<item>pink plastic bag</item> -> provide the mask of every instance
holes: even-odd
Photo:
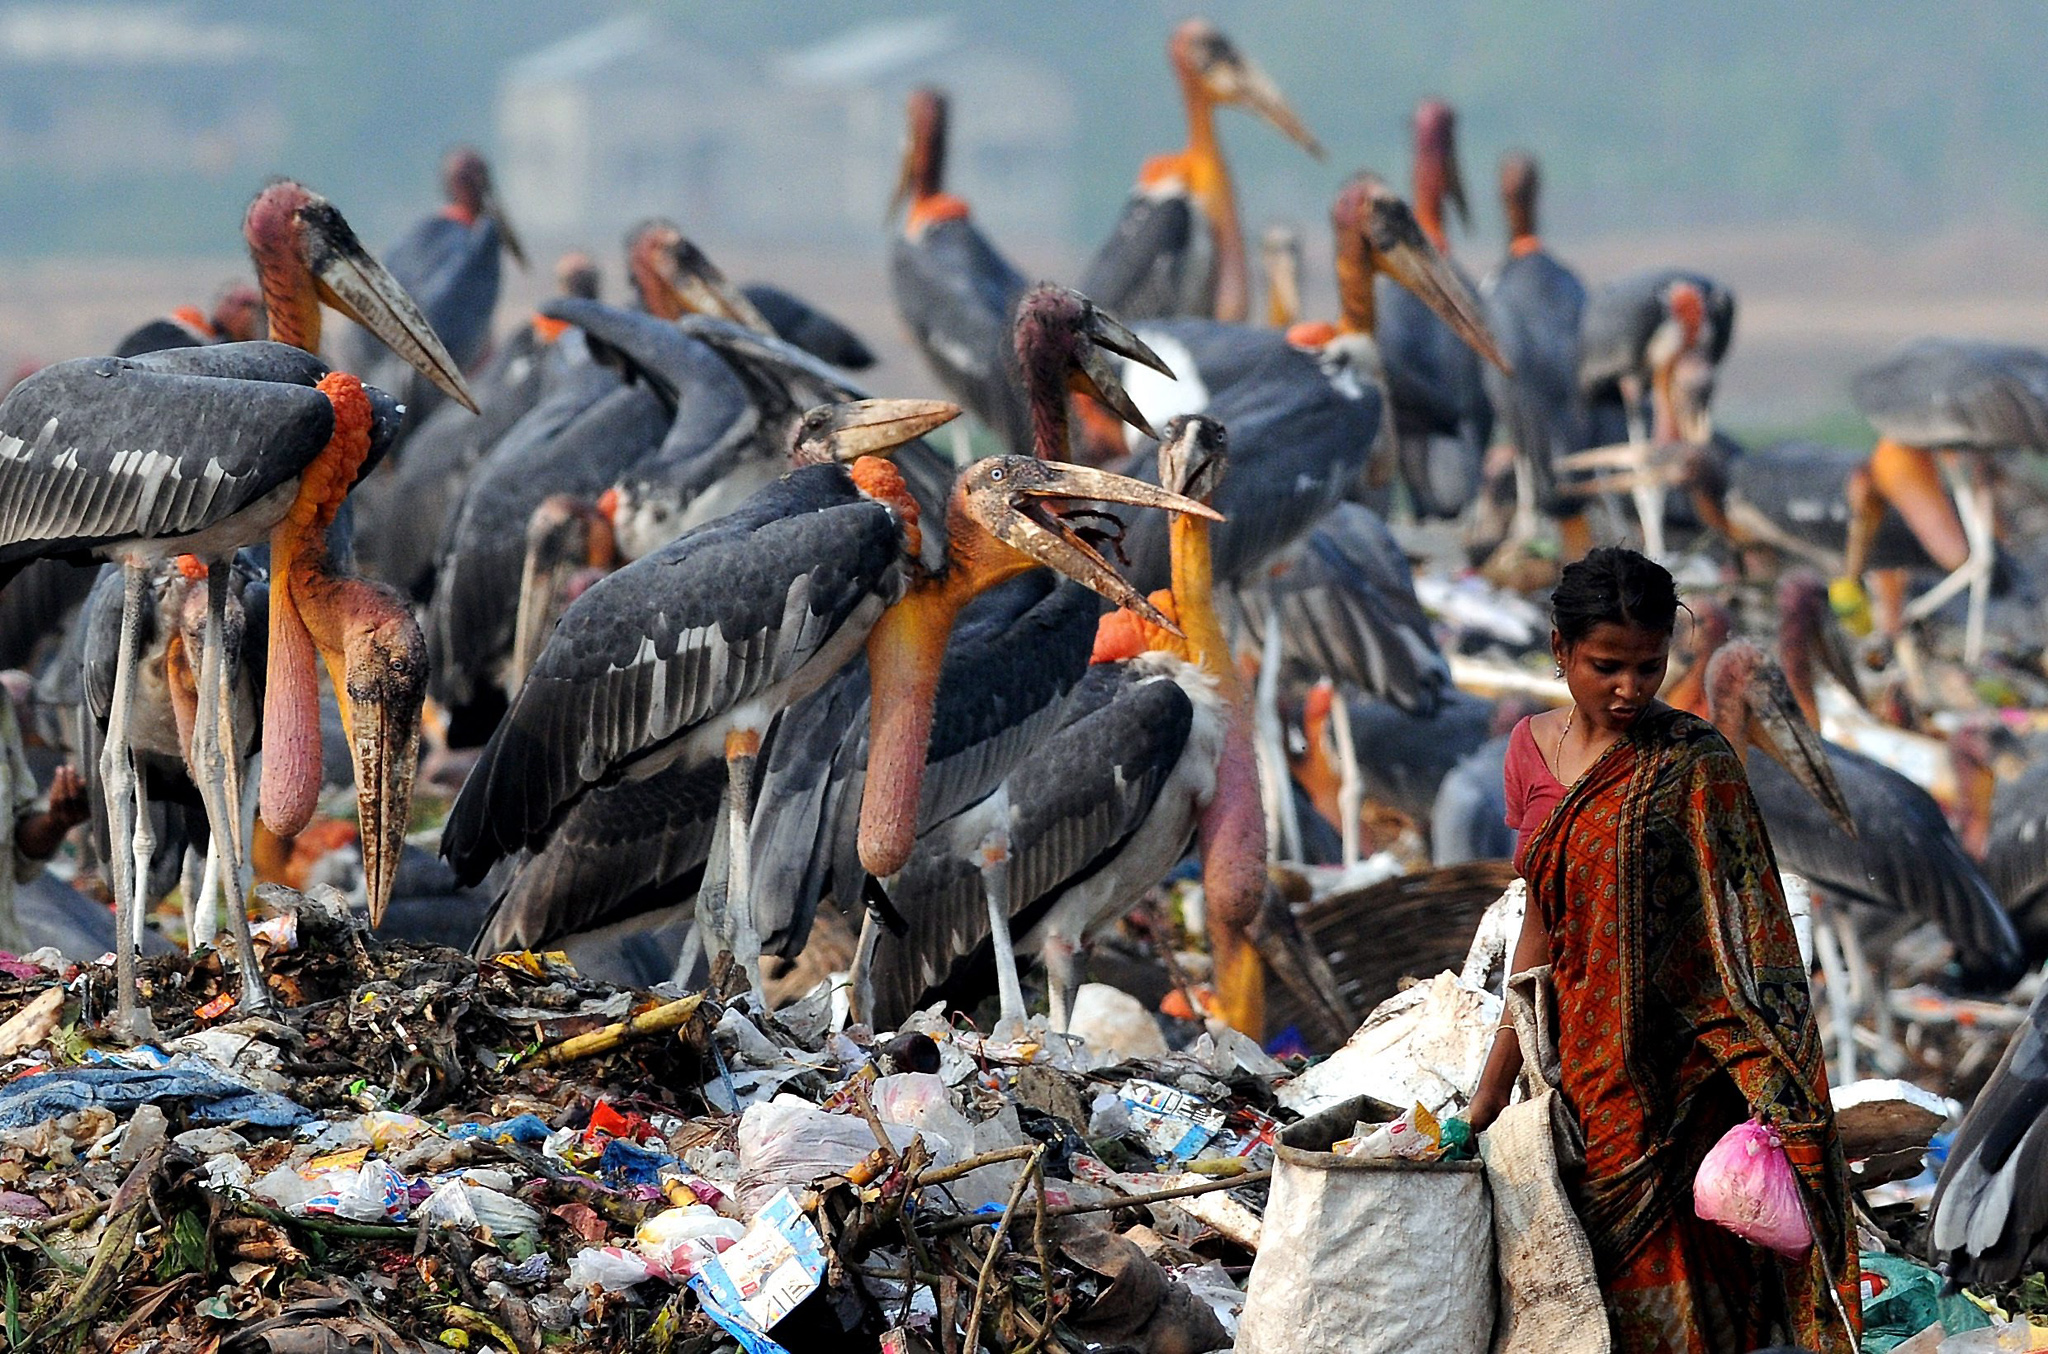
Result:
[[[1794,1170],[1774,1129],[1759,1120],[1737,1124],[1719,1141],[1702,1162],[1693,1185],[1696,1215],[1724,1227],[1745,1239],[1790,1258],[1801,1258],[1811,1250],[1814,1238]]]

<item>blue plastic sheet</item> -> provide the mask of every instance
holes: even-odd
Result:
[[[29,1076],[0,1089],[0,1128],[18,1128],[95,1106],[124,1114],[142,1104],[178,1099],[191,1102],[191,1116],[196,1123],[242,1121],[264,1127],[295,1127],[313,1119],[312,1113],[282,1095],[253,1089],[227,1077],[192,1067],[137,1068],[103,1065],[50,1071]]]
[[[607,1142],[599,1161],[600,1171],[606,1180],[616,1185],[658,1185],[660,1167],[676,1164],[677,1159],[669,1154],[640,1147],[621,1138],[613,1138]]]
[[[498,1124],[468,1123],[453,1125],[448,1131],[448,1137],[458,1140],[480,1139],[489,1142],[536,1146],[546,1142],[552,1132],[543,1120],[531,1113],[525,1113]]]

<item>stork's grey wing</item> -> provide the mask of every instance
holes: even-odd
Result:
[[[785,681],[828,644],[841,627],[895,599],[905,585],[901,530],[890,511],[860,495],[836,465],[796,473],[761,492],[739,509],[599,581],[570,605],[452,808],[442,848],[464,882],[476,880],[498,857],[532,846],[584,787],[619,776],[686,730]]]
[[[1194,717],[1192,704],[1176,682],[1139,664],[1099,664],[1073,690],[1072,719],[1015,768],[1007,784],[1011,814],[1012,934],[1025,934],[1060,891],[1090,874],[1113,856],[1150,813],[1187,744]],[[978,987],[975,959],[989,937],[987,908],[975,863],[939,831],[928,834],[891,886],[891,899],[909,924],[904,937],[883,933],[873,967],[878,1028],[900,1021],[942,989],[956,1003],[973,1005],[969,989]]]
[[[1860,833],[1851,839],[1777,762],[1756,754],[1746,759],[1749,779],[1781,866],[1805,877],[1823,890],[1897,913],[1935,922],[1954,945],[1965,979],[1980,989],[2003,991],[2024,971],[2024,956],[2013,923],[1955,835],[1937,803],[1922,788],[1890,768],[1846,749],[1828,748],[1829,763]]]
[[[291,480],[327,443],[333,427],[333,407],[322,393],[301,384],[185,374],[156,365],[165,353],[134,359],[98,358],[55,364],[22,381],[0,405],[0,569],[48,553],[79,553],[120,540],[186,536],[221,521]],[[179,353],[220,354],[219,346]]]
[[[1126,322],[1210,313],[1213,308],[1212,254],[1206,226],[1185,194],[1153,194],[1140,190],[1129,197],[1111,234],[1097,252],[1084,275],[1081,290],[1103,308]]]
[[[2041,1187],[2048,1172],[2048,1006],[2048,989],[2044,989],[2013,1036],[2003,1058],[1956,1132],[1931,1207],[1930,1244],[1937,1258],[1945,1259],[1951,1280],[1976,1286],[2005,1284],[2019,1279],[2024,1271],[2040,1269],[2048,1251],[2048,1192]]]
[[[1855,404],[1883,436],[1916,447],[1956,447],[1995,450],[2022,448],[2048,451],[2048,354],[2015,345],[1941,338],[1914,339],[1884,361],[1858,374],[1851,384]]]

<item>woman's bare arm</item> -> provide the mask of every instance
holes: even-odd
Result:
[[[1476,1132],[1487,1128],[1509,1102],[1523,1063],[1519,1041],[1511,1025],[1497,1031],[1493,1046],[1465,1117]],[[1550,963],[1548,937],[1540,910],[1532,900],[1526,907],[1523,922],[1507,972],[1511,975]]]

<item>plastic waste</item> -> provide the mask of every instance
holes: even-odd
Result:
[[[685,1277],[698,1273],[707,1261],[739,1240],[747,1232],[744,1224],[721,1216],[712,1208],[699,1204],[665,1210],[644,1222],[635,1232],[636,1249],[645,1257],[656,1262],[673,1275]]]
[[[1749,1120],[1730,1129],[1703,1160],[1694,1182],[1695,1211],[1700,1218],[1716,1223],[1754,1243],[1795,1259],[1807,1254],[1814,1240],[1795,1172],[1774,1129],[1758,1120]]]
[[[662,1273],[660,1267],[641,1254],[615,1246],[585,1248],[570,1259],[567,1282],[572,1289],[602,1288],[606,1292],[623,1292]]]
[[[790,1094],[748,1108],[741,1119],[738,1131],[740,1173],[736,1193],[742,1212],[750,1218],[784,1187],[802,1188],[825,1176],[845,1174],[878,1148],[870,1125],[862,1117],[829,1113]],[[905,1150],[917,1134],[913,1128],[884,1123],[893,1148]]]

